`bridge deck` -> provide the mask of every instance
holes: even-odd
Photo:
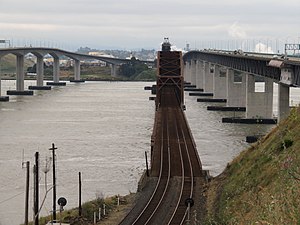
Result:
[[[153,135],[152,138],[154,142],[152,154],[151,177],[157,181],[148,197],[139,202],[136,206],[120,224],[135,224],[139,225],[152,224],[172,224],[177,225],[182,224],[186,221],[188,211],[185,203],[186,199],[195,197],[195,193],[200,190],[204,181],[203,177],[201,163],[187,122],[178,100],[173,86],[163,88],[162,92],[160,104],[157,110],[156,115]],[[200,202],[198,193],[197,200]]]

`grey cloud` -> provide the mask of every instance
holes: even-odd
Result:
[[[50,39],[71,41],[79,45],[89,44],[94,45],[100,44],[112,46],[117,41],[118,46],[131,47],[155,46],[158,40],[167,35],[172,36],[174,40],[178,41],[177,46],[183,46],[186,41],[230,39],[229,30],[232,25],[236,23],[242,28],[241,32],[246,34],[247,38],[270,36],[275,37],[300,36],[299,28],[300,15],[298,11],[300,4],[299,0],[287,0],[283,3],[279,1],[263,0],[242,1],[238,0],[217,0],[213,1],[195,0],[110,0],[55,0],[49,1],[29,0],[25,1],[15,0],[0,0],[0,29],[2,34],[8,38],[19,37],[38,39],[46,37]],[[27,26],[28,30],[22,29]]]

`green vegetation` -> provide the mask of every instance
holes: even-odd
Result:
[[[150,68],[149,69],[147,65],[141,62],[134,57],[132,57],[130,62],[127,63],[120,66],[119,73],[119,75],[123,76],[128,79],[131,80],[155,80],[156,72],[155,73],[156,70]]]
[[[283,121],[266,136],[247,150],[242,153],[230,163],[222,174],[214,179],[210,184],[208,192],[208,215],[207,224],[300,224],[300,121],[300,108],[294,108],[287,120]]]
[[[16,72],[16,56],[12,54],[9,54],[1,58],[0,64],[1,68],[1,73],[4,74],[11,74]],[[27,68],[33,66],[34,62],[30,60],[26,59],[25,59],[24,63],[24,67]]]
[[[120,205],[117,205],[118,201],[118,196],[115,196],[104,199],[103,197],[99,196],[93,201],[87,202],[82,205],[82,216],[79,216],[78,208],[73,209],[69,210],[63,211],[61,215],[61,221],[65,223],[69,223],[72,225],[92,225],[94,220],[93,216],[95,211],[98,219],[99,208],[102,208],[101,216],[102,220],[96,223],[99,224],[116,224],[126,215],[126,211],[129,204],[129,209],[134,199],[134,193],[124,197],[119,197]],[[47,222],[51,221],[51,216],[47,216],[39,218],[39,225],[43,225],[47,224]],[[105,204],[106,213],[104,217],[103,210],[103,206]],[[57,213],[57,219],[60,220],[60,215],[61,214]],[[33,225],[33,221],[28,224]]]

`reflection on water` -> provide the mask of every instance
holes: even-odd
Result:
[[[50,91],[36,91],[34,96],[10,96],[10,102],[0,102],[0,174],[0,224],[18,224],[23,223],[25,179],[25,169],[22,169],[22,161],[29,160],[33,166],[35,152],[40,151],[41,165],[45,165],[46,157],[50,157],[51,153],[49,149],[53,141],[58,148],[57,153],[57,197],[63,196],[67,198],[68,202],[66,209],[76,207],[78,203],[78,172],[82,172],[83,186],[83,202],[95,198],[96,194],[112,195],[117,194],[125,194],[136,191],[138,180],[145,166],[144,151],[150,151],[150,139],[154,117],[154,101],[147,101],[151,93],[143,90],[144,86],[152,85],[152,83],[138,82],[88,82],[84,84],[77,84],[67,83],[67,87],[55,87]],[[212,175],[216,175],[222,172],[228,162],[248,145],[245,141],[245,136],[261,133],[266,133],[273,126],[261,125],[224,124],[221,121],[222,117],[234,116],[232,112],[215,112],[206,110],[207,106],[212,104],[196,102],[196,98],[186,95],[185,99],[187,108],[186,114],[195,139],[204,169],[210,169]],[[15,81],[2,81],[2,96],[8,89],[15,89]],[[41,213],[45,215],[49,214],[52,205],[51,201],[52,197],[48,196],[46,204]],[[41,191],[43,197],[45,186],[45,175],[42,171],[40,175]],[[47,186],[51,186],[52,176],[51,171],[47,173]],[[300,94],[295,94],[292,100],[294,104],[298,103]],[[25,86],[34,85],[36,81],[26,81]]]

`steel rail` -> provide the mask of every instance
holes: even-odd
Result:
[[[138,223],[138,222],[142,217],[145,213],[149,206],[153,200],[155,196],[158,192],[158,189],[162,182],[163,167],[164,163],[163,157],[164,153],[164,126],[162,126],[162,133],[161,154],[161,158],[160,171],[158,181],[154,190],[151,196],[146,205],[142,211],[133,223],[132,222],[133,225]],[[147,224],[153,216],[161,202],[166,192],[170,180],[170,176],[171,168],[170,170],[171,165],[170,158],[170,146],[168,132],[168,120],[167,123],[167,130],[168,150],[168,172],[167,183],[166,183],[162,197],[161,197],[159,202],[156,206],[155,210],[152,213],[148,219],[145,224]],[[165,118],[163,119],[167,120],[167,118]]]
[[[175,119],[175,124],[177,139],[178,144],[179,148],[181,163],[182,177],[181,182],[182,182],[181,186],[180,195],[178,200],[174,211],[170,219],[169,220],[168,225],[170,225],[175,216],[182,198],[184,187],[185,173],[183,157],[182,153],[182,149],[180,143],[179,133],[178,130],[177,122]]]
[[[169,130],[168,121],[168,117],[166,118],[167,122],[167,132],[168,152],[168,173],[167,182],[164,189],[163,193],[158,203],[150,216],[146,222],[145,225],[149,223],[149,222],[152,218],[161,204],[164,198],[166,193],[167,193],[167,188],[168,190],[171,174],[171,160],[170,143]]]
[[[191,171],[191,187],[190,196],[188,197],[192,198],[193,196],[193,190],[194,182],[193,169],[191,159],[189,152],[188,145],[187,147],[186,139],[182,128],[181,130],[182,134],[184,138],[183,137],[184,142],[187,152],[187,154],[188,158]],[[185,212],[185,214],[180,224],[180,225],[183,224],[187,214],[189,213],[188,210],[189,212],[189,208],[187,208]]]

